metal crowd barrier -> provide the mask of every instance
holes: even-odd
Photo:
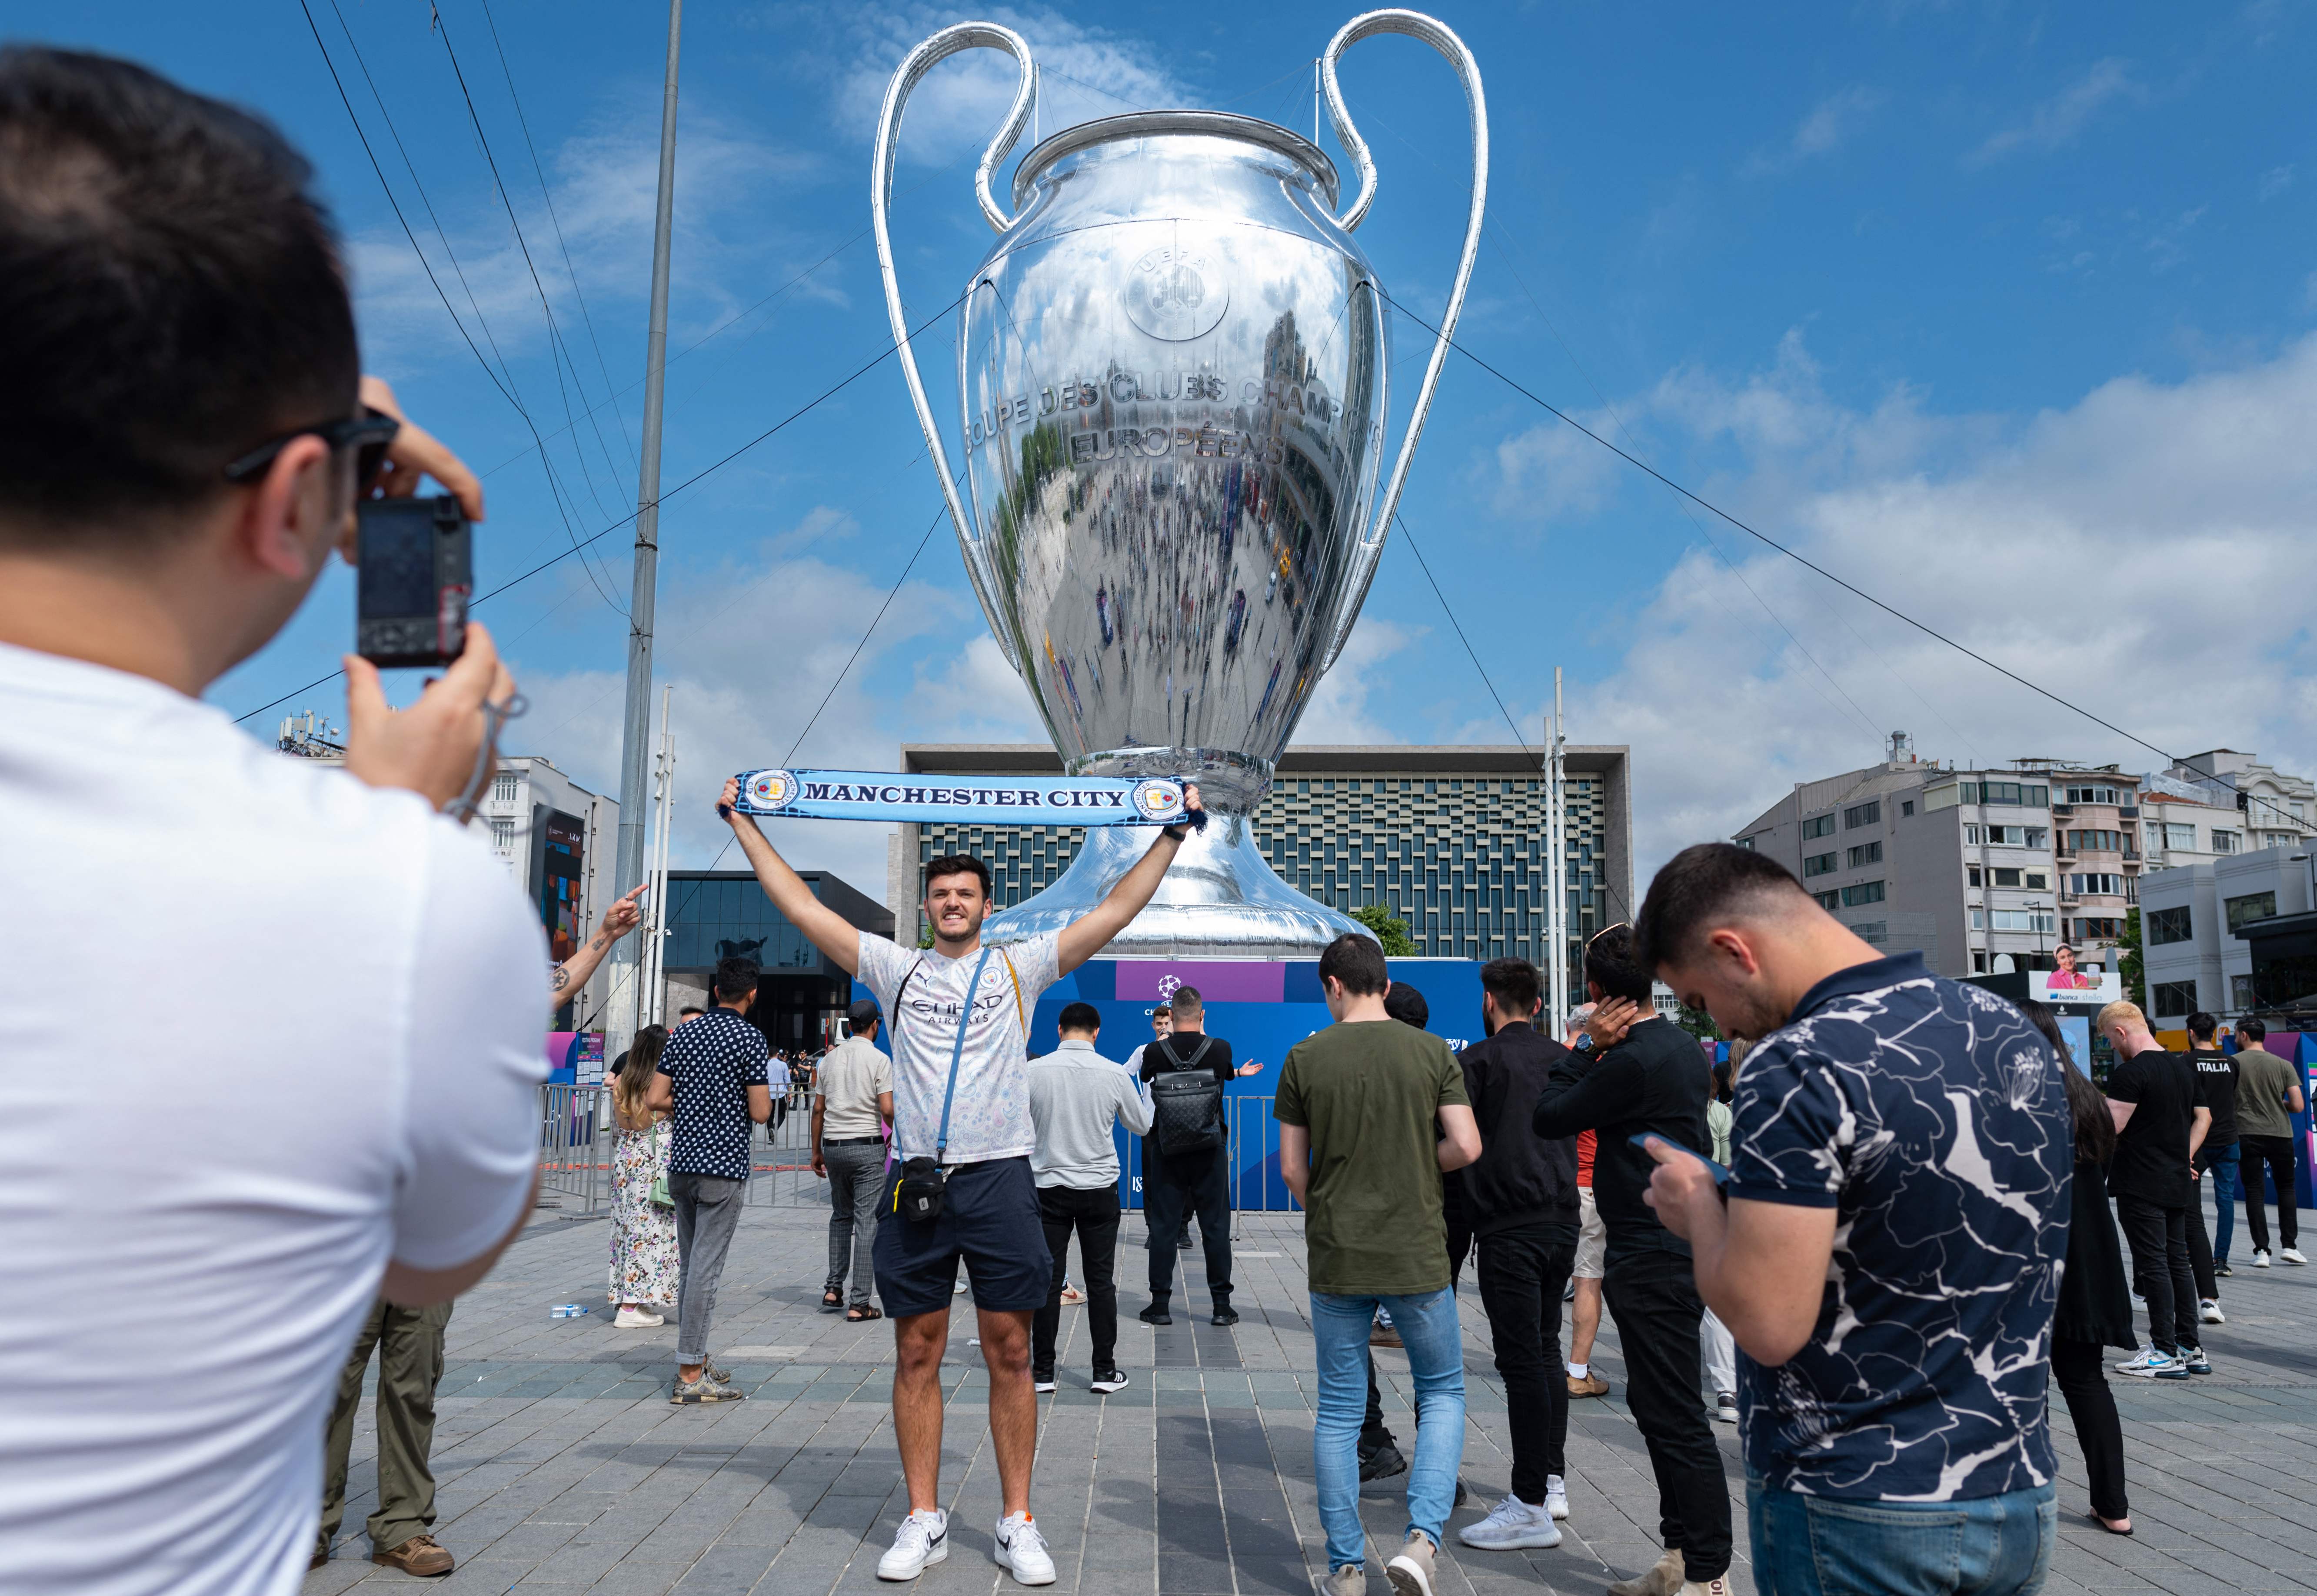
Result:
[[[592,1214],[608,1206],[611,1198],[611,1161],[617,1132],[611,1125],[604,1087],[547,1083],[539,1088],[538,1161],[541,1195],[568,1213]]]

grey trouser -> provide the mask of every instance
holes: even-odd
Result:
[[[837,1291],[845,1286],[849,1267],[852,1277],[851,1306],[869,1306],[873,1281],[872,1251],[878,1220],[877,1209],[884,1188],[885,1144],[880,1139],[849,1144],[823,1144],[822,1159],[828,1173],[832,1208],[829,1224],[828,1270],[824,1291]]]
[[[728,1251],[744,1205],[746,1181],[692,1173],[671,1173],[668,1187],[674,1201],[679,1259],[677,1363],[683,1367],[705,1362],[718,1289]]]

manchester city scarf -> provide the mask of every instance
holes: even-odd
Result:
[[[1174,778],[931,776],[838,770],[762,769],[740,774],[738,810],[752,815],[893,822],[950,822],[982,826],[1098,826],[1173,825],[1186,820],[1183,784]],[[1204,811],[1188,816],[1194,826],[1203,825]]]

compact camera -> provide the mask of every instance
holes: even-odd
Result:
[[[356,652],[373,665],[382,668],[435,667],[455,661],[463,653],[472,584],[471,525],[454,497],[365,499],[357,506],[358,579]]]

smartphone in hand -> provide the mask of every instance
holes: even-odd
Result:
[[[1629,1137],[1629,1143],[1644,1151],[1650,1142],[1656,1141],[1677,1152],[1683,1152],[1703,1163],[1712,1174],[1717,1186],[1726,1186],[1732,1178],[1731,1171],[1713,1160],[1667,1137],[1652,1133],[1639,1133]]]

